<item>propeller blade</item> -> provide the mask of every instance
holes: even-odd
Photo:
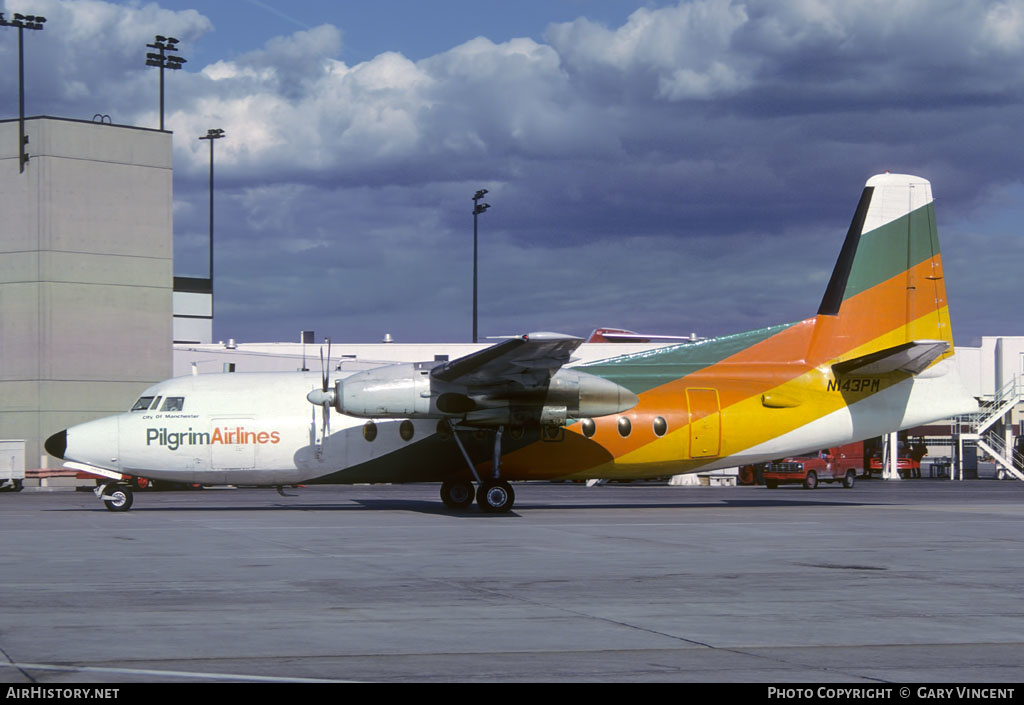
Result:
[[[321,346],[320,351],[320,355],[322,378],[322,391],[326,393],[327,389],[328,377],[324,359],[324,355],[323,346]]]
[[[327,361],[325,365],[322,345],[320,352],[321,357],[322,379],[322,438],[325,439],[329,435],[330,423],[330,407],[333,402],[333,395],[328,394],[329,373],[331,338],[326,338],[327,346]]]

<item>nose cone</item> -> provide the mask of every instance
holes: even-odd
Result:
[[[48,453],[60,459],[84,463],[104,468],[113,468],[118,456],[119,439],[118,428],[118,417],[106,417],[70,427],[53,435],[45,441],[44,446]]]
[[[45,441],[44,446],[47,453],[59,459],[64,459],[64,455],[67,447],[67,431],[66,429],[52,435]]]

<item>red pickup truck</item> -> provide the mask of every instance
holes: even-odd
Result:
[[[819,482],[841,482],[845,488],[853,488],[858,473],[863,473],[865,467],[864,446],[862,441],[820,451],[813,455],[790,457],[772,462],[763,472],[763,480],[768,489],[775,489],[781,484],[801,484],[806,489],[815,489]]]
[[[921,461],[928,453],[927,447],[921,439],[915,439],[908,442],[898,441],[897,471],[900,477],[910,477],[917,478],[921,477]],[[883,461],[880,447],[877,452],[873,453],[870,459],[869,464],[865,469],[869,475],[875,472],[883,472]]]

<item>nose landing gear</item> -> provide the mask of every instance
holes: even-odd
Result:
[[[96,488],[95,493],[103,502],[106,509],[113,512],[123,512],[127,511],[131,508],[133,501],[133,492],[131,486],[126,484],[112,483],[107,483]]]

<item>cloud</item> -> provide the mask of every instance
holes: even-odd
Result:
[[[942,223],[996,210],[1010,218],[1019,206],[992,195],[1021,180],[1021,156],[1015,131],[1024,118],[1024,7],[1018,2],[784,0],[769,4],[721,0],[697,0],[639,8],[616,28],[582,18],[501,43],[478,36],[416,62],[397,48],[351,66],[340,60],[345,28],[327,23],[272,38],[262,46],[168,75],[168,125],[174,131],[176,262],[179,274],[204,272],[209,146],[196,138],[215,126],[228,134],[216,144],[218,273],[218,337],[292,339],[296,325],[343,328],[349,339],[377,339],[386,331],[402,339],[463,339],[468,328],[470,196],[484,186],[492,207],[481,219],[489,334],[545,328],[585,332],[598,325],[656,328],[659,332],[722,332],[791,320],[813,312],[865,178],[883,170],[918,173],[934,181]],[[144,44],[156,33],[174,32],[184,48],[212,40],[210,21],[195,11],[174,12],[148,5],[38,0],[35,11],[50,18],[46,31],[30,38],[30,112],[83,117],[106,111],[119,123],[156,125],[155,75],[143,65]],[[964,303],[986,313],[956,319],[964,329],[990,317],[992,306],[963,291]],[[1017,276],[1013,264],[994,258],[990,280]],[[10,41],[0,44],[0,60],[12,63]],[[12,95],[12,77],[5,74],[0,87]]]
[[[612,30],[583,18],[549,27],[545,37],[562,58],[567,69],[601,86],[610,78],[630,83],[654,87],[654,96],[668,100],[707,99],[735,93],[750,84],[756,63],[733,51],[731,46],[735,32],[749,21],[747,10],[743,5],[724,0],[700,0],[672,7],[653,10],[642,8],[633,13],[622,27]]]
[[[89,120],[96,113],[109,114],[115,123],[137,124],[141,106],[152,105],[151,114],[156,115],[156,79],[144,65],[146,48],[157,33],[178,38],[186,47],[212,29],[210,21],[195,10],[176,12],[160,8],[156,3],[138,6],[124,7],[100,0],[32,0],[32,13],[48,18],[43,31],[25,32],[26,97],[28,114],[45,114]],[[0,41],[0,62],[9,67],[17,65],[17,42]],[[9,96],[17,89],[17,73],[6,70],[0,78],[0,87]],[[8,14],[19,9],[6,7]],[[153,119],[145,124],[157,124]]]

